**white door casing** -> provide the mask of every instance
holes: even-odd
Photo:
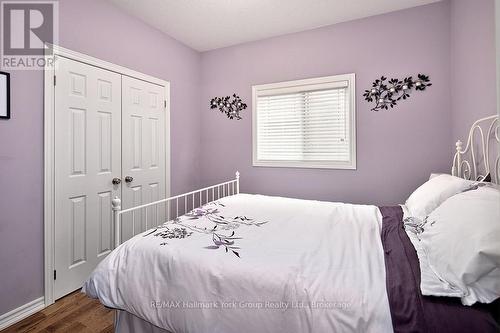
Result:
[[[121,170],[121,78],[119,74],[58,56],[57,81],[55,92],[55,262],[56,276],[54,288],[54,299],[59,298],[80,287],[84,281],[96,266],[113,248],[114,243],[111,207],[111,201],[114,196],[120,195],[120,185],[113,185],[111,180],[115,177],[120,178]]]
[[[165,95],[163,87],[141,80],[126,76],[122,76],[122,174],[124,182],[122,184],[122,210],[165,198],[165,176],[166,172],[165,157],[166,152],[164,143],[166,134],[165,121]],[[124,241],[136,234],[165,222],[165,207],[151,207],[122,215],[121,240]]]

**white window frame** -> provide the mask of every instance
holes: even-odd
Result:
[[[262,167],[279,167],[302,168],[344,169],[356,170],[356,114],[355,73],[350,74],[346,74],[323,77],[257,85],[252,86],[252,129],[253,161],[253,166]],[[259,160],[257,153],[258,144],[257,135],[257,97],[267,95],[273,94],[273,90],[277,94],[289,91],[297,91],[318,90],[332,88],[341,81],[347,81],[349,94],[349,107],[350,149],[350,158],[348,162],[336,161],[293,161],[271,160]]]

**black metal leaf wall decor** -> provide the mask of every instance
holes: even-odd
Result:
[[[210,104],[210,109],[219,109],[223,113],[230,119],[234,119],[235,118],[239,120],[242,119],[240,112],[247,108],[247,104],[243,102],[239,96],[233,93],[232,98],[230,96],[222,97],[215,97],[211,99]]]
[[[413,90],[423,91],[428,87],[432,85],[430,82],[429,76],[422,74],[418,74],[417,80],[410,76],[401,80],[394,78],[387,80],[387,77],[383,76],[373,82],[371,90],[365,90],[364,96],[366,101],[371,102],[375,102],[375,106],[370,110],[372,111],[387,110],[396,106],[399,101],[408,99]]]

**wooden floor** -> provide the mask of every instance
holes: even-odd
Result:
[[[113,332],[113,311],[104,307],[97,300],[88,298],[87,296],[77,291],[57,301],[52,305],[13,325],[2,331],[0,333],[23,332]]]

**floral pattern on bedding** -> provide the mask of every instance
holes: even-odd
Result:
[[[151,235],[165,239],[182,239],[191,236],[194,232],[203,234],[210,235],[212,241],[211,245],[206,246],[205,249],[211,249],[215,250],[220,248],[224,249],[226,253],[232,252],[235,256],[240,257],[239,252],[240,248],[235,242],[243,238],[237,237],[235,230],[243,225],[260,227],[268,221],[260,222],[246,216],[241,216],[229,217],[221,211],[227,206],[218,201],[214,201],[203,206],[192,210],[184,215],[162,225],[144,235],[146,237]],[[210,228],[189,224],[188,222],[202,219],[211,222],[214,226]],[[168,245],[168,242],[164,242],[159,245]],[[230,234],[225,234],[230,230]]]
[[[429,222],[428,218],[430,217],[426,216],[422,221],[421,219],[414,217],[408,217],[403,220],[404,225],[404,229],[414,234],[418,240],[419,241],[421,241],[420,235],[424,232],[427,225],[434,225],[435,221],[433,221]]]

